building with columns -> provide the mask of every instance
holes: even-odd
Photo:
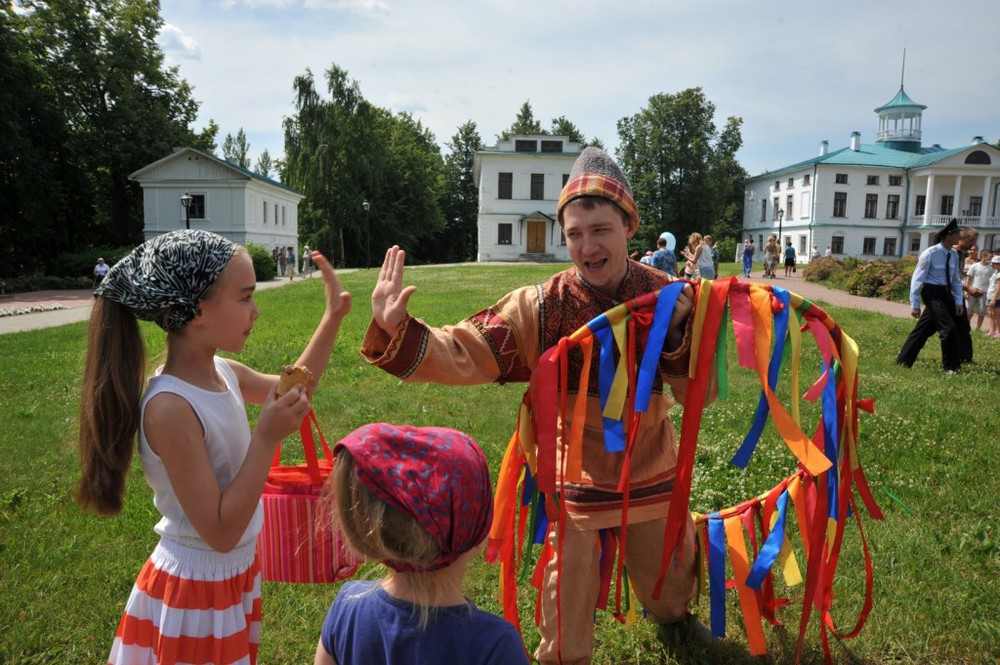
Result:
[[[477,261],[570,261],[569,254],[557,218],[558,197],[583,146],[565,136],[537,135],[516,135],[474,154],[473,171],[479,194]]]
[[[808,261],[814,246],[823,254],[828,246],[835,257],[855,257],[865,259],[892,259],[917,253],[934,244],[936,232],[955,216],[962,225],[979,230],[979,247],[1000,249],[1000,151],[975,135],[966,146],[955,148],[922,145],[921,118],[926,106],[913,101],[901,87],[892,99],[875,110],[879,121],[874,143],[863,143],[860,132],[853,132],[847,146],[832,151],[827,140],[822,141],[817,156],[746,180],[743,233],[761,247],[770,235],[779,236],[782,246],[791,239],[799,261]]]

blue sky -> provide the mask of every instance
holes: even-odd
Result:
[[[742,116],[744,144],[737,157],[752,176],[815,156],[823,139],[833,150],[848,145],[851,132],[860,131],[862,143],[874,142],[878,119],[873,110],[891,99],[899,89],[903,52],[906,48],[905,90],[913,100],[928,107],[923,116],[923,143],[953,148],[968,144],[976,134],[995,144],[1000,137],[1000,41],[994,35],[1000,19],[1000,3],[995,0],[911,0],[812,2],[808,0],[649,0],[612,3],[583,0],[419,0],[166,0],[161,8],[165,24],[160,40],[169,64],[178,66],[201,105],[197,129],[213,118],[220,126],[219,140],[244,128],[253,160],[266,148],[274,158],[283,155],[282,119],[294,112],[292,79],[311,69],[321,87],[325,70],[335,62],[357,81],[365,98],[378,106],[411,113],[433,132],[442,151],[461,123],[474,120],[486,145],[512,123],[523,101],[530,101],[536,117],[547,129],[551,119],[565,114],[588,138],[599,137],[612,153],[617,144],[616,121],[639,111],[652,95],[700,86],[716,108],[716,125],[721,130],[728,116]]]

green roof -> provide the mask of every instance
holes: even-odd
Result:
[[[847,147],[775,170],[763,173],[751,179],[794,171],[818,164],[909,169],[926,166],[968,149],[969,145],[954,149],[946,149],[936,146],[922,148],[917,152],[912,152],[894,149],[882,144],[862,144],[856,152]]]
[[[911,99],[904,91],[902,86],[893,99],[882,106],[875,109],[876,114],[886,110],[901,108],[909,108],[923,110],[927,108],[927,105],[918,104]]]

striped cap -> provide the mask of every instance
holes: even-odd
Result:
[[[594,196],[606,199],[617,205],[626,215],[628,219],[638,225],[639,221],[638,211],[626,176],[608,153],[598,148],[588,147],[583,151],[574,164],[567,182],[560,195],[557,208],[559,222],[562,223],[563,210],[567,204],[576,199],[587,196]]]

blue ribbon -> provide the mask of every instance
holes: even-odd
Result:
[[[788,330],[790,303],[790,298],[787,290],[774,286],[772,293],[783,306],[774,317],[774,339],[775,343],[770,359],[768,371],[768,385],[772,391],[775,389],[784,355],[785,341]],[[746,468],[759,441],[769,413],[769,408],[765,394],[762,389],[752,425],[739,449],[731,460],[734,465],[740,468]]]
[[[714,513],[708,516],[709,567],[710,600],[711,630],[713,637],[720,638],[725,637],[726,618],[725,589],[725,534],[723,521],[718,513]]]
[[[839,475],[838,464],[838,440],[839,434],[837,428],[837,386],[840,367],[836,360],[832,360],[833,371],[823,390],[821,395],[823,419],[824,452],[832,464],[827,471],[827,485],[828,517],[837,520]]]
[[[659,361],[662,353],[669,324],[677,299],[684,285],[684,282],[674,282],[663,287],[659,294],[644,353],[641,361],[636,385],[635,400],[635,411],[644,413],[648,410],[654,379],[659,371]]]
[[[594,333],[600,344],[599,372],[598,377],[600,401],[603,414],[614,379],[616,369],[614,359],[614,335],[606,316],[602,314],[591,321],[588,325]],[[625,451],[624,423],[620,420],[603,417],[605,452],[610,453]],[[623,357],[622,362],[626,361]]]
[[[788,491],[784,490],[780,495],[777,501],[777,519],[767,538],[763,544],[747,578],[747,586],[758,591],[778,557],[785,538],[785,526]]]

